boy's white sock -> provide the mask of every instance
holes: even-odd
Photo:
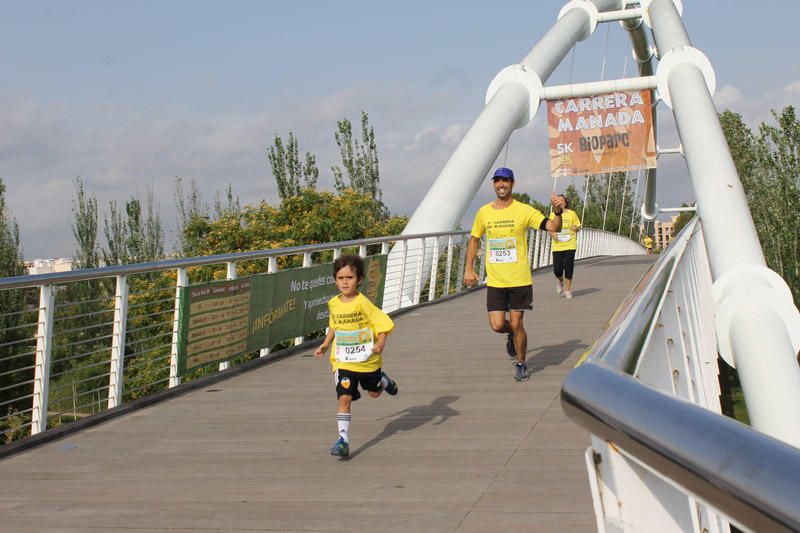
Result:
[[[339,435],[345,442],[349,442],[348,432],[351,419],[351,413],[337,413],[337,419]]]

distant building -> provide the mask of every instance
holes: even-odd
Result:
[[[29,261],[25,261],[26,274],[31,275],[64,272],[71,271],[73,262],[72,258],[51,258],[47,259],[36,259]]]
[[[657,249],[665,249],[673,237],[674,229],[674,225],[678,217],[673,215],[670,221],[662,221],[656,220],[654,223],[654,233],[653,237],[654,241],[654,247]],[[644,237],[644,226],[642,223],[642,240]]]

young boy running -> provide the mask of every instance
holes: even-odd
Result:
[[[343,255],[334,261],[333,268],[336,286],[340,293],[328,302],[329,316],[329,329],[324,341],[315,352],[315,357],[321,357],[333,343],[330,359],[335,377],[338,406],[337,414],[339,437],[330,450],[331,455],[345,457],[349,456],[349,438],[348,434],[351,417],[351,403],[361,397],[359,386],[374,398],[379,397],[384,389],[390,395],[397,395],[398,385],[381,370],[383,352],[387,337],[394,327],[393,320],[358,291],[359,284],[364,280],[365,270],[363,258],[356,255]]]

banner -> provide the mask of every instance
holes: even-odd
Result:
[[[210,282],[182,288],[179,320],[178,371],[180,375],[199,367],[272,346],[281,342],[325,329],[328,325],[327,301],[338,294],[332,271],[332,262],[307,268],[292,269],[270,274],[259,274],[231,281]],[[365,279],[358,289],[378,307],[382,305],[387,261],[387,255],[365,257]]]
[[[592,174],[643,169],[656,167],[656,150],[653,128],[650,91],[624,91],[588,97],[548,101],[548,132],[551,163],[551,175],[555,177]]]

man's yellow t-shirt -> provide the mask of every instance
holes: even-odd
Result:
[[[556,233],[556,237],[552,239],[552,244],[551,251],[577,250],[577,232],[570,229],[572,226],[581,227],[581,223],[577,214],[572,209],[564,209],[562,213],[562,228],[560,232]],[[549,217],[552,220],[555,216],[552,212]]]
[[[514,200],[510,206],[502,209],[495,209],[491,203],[481,207],[476,216],[471,232],[472,236],[479,239],[485,234],[487,238],[486,260],[487,286],[505,288],[532,285],[532,279],[528,261],[526,232],[528,228],[538,229],[545,217],[541,212],[526,204]]]
[[[372,354],[372,346],[377,340],[380,333],[390,334],[394,327],[394,323],[388,315],[378,308],[360,292],[351,302],[342,302],[339,295],[328,301],[329,317],[329,327],[336,332],[331,346],[330,359],[334,371],[338,369],[342,369],[360,372],[370,372],[380,369],[382,365],[382,354]]]

